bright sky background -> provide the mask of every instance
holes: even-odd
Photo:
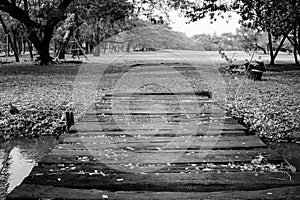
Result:
[[[235,33],[237,28],[241,27],[238,23],[239,17],[237,14],[232,14],[232,18],[226,23],[228,19],[226,16],[225,19],[220,18],[217,18],[217,21],[212,24],[211,25],[209,17],[200,20],[200,21],[189,23],[191,24],[186,24],[189,20],[183,17],[180,17],[176,12],[172,12],[170,15],[171,21],[175,22],[170,24],[174,31],[184,32],[185,33],[190,37],[194,35],[204,33],[213,35],[215,32],[219,35],[226,32],[230,32]]]

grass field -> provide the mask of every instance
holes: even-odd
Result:
[[[44,67],[24,62],[20,64],[6,64],[0,66],[0,133],[2,137],[7,138],[14,136],[58,135],[63,131],[61,117],[66,110],[74,110],[79,117],[82,111],[75,109],[80,107],[74,105],[74,88],[78,89],[77,84],[82,84],[81,95],[76,95],[83,99],[90,95],[100,96],[105,92],[110,92],[118,81],[135,66],[151,64],[173,63],[172,68],[190,66],[198,70],[198,76],[193,72],[182,75],[189,81],[193,89],[199,90],[208,89],[213,90],[216,99],[254,132],[266,139],[278,141],[294,141],[299,140],[300,101],[299,95],[300,83],[299,79],[300,71],[293,65],[293,71],[285,71],[286,65],[277,65],[276,69],[284,72],[265,72],[262,82],[256,82],[246,79],[242,76],[222,76],[218,73],[217,64],[226,63],[217,52],[172,51],[166,50],[165,52],[133,53],[122,56],[118,54],[107,54],[97,58],[89,56],[89,62],[94,66],[90,68],[85,64],[73,64],[67,63]],[[234,57],[237,63],[243,63],[246,59],[250,60],[250,56],[242,52],[226,52],[229,57]],[[293,63],[293,55],[279,54],[278,63],[284,64]],[[109,74],[97,84],[95,95],[88,85],[93,84],[92,79],[99,81],[97,77],[103,72]],[[10,102],[21,110],[21,114],[13,116],[8,112]],[[264,61],[268,62],[268,56],[259,54],[254,57],[261,56]],[[79,77],[88,74],[81,83]],[[107,73],[112,69],[114,73]],[[28,59],[22,57],[23,61]],[[188,65],[182,63],[189,63]]]

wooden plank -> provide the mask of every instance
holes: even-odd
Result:
[[[180,95],[187,96],[206,96],[211,95],[211,92],[207,91],[176,91],[169,93],[171,92],[134,92],[134,91],[131,93],[126,92],[120,93],[121,92],[117,93],[105,94],[104,98],[105,97],[123,97],[140,96],[147,96],[151,95],[162,96],[175,96],[173,95],[182,96]]]
[[[151,122],[162,121],[162,117],[165,121],[174,122],[185,122],[185,123],[198,121],[200,123],[210,123],[208,122],[216,123],[221,122],[225,124],[237,124],[236,120],[233,119],[225,116],[221,117],[214,117],[211,115],[204,116],[200,116],[180,115],[181,116],[173,115],[140,115],[142,116],[135,115],[134,117],[142,120],[144,119],[149,121],[149,120],[153,121]],[[104,115],[98,114],[100,115],[86,115],[81,118],[81,121],[90,122],[114,122],[115,120],[115,116],[109,115]],[[124,117],[119,117],[118,120],[123,121],[129,120]],[[131,118],[133,117],[132,115]]]
[[[209,131],[214,130],[240,130],[247,131],[247,128],[239,124],[204,124],[204,125],[193,123],[178,123],[173,124],[159,123],[161,124],[155,123],[137,123],[127,124],[117,123],[119,124],[112,123],[108,123],[86,122],[80,122],[71,127],[71,129],[79,131],[78,132],[113,131],[131,131],[154,130],[152,131],[158,130],[162,130],[160,131],[166,130],[170,131],[173,130],[179,132],[201,133],[205,134]]]
[[[109,130],[111,127],[111,129],[115,129],[117,127],[129,127],[124,130],[131,130],[152,129],[180,129],[184,128],[185,130],[189,129],[192,130],[196,128],[208,128],[214,130],[242,130],[246,130],[246,129],[243,125],[237,124],[225,124],[219,123],[221,124],[213,123],[189,122],[164,122],[160,122],[156,123],[150,122],[129,121],[124,123],[120,122],[103,122],[95,123],[102,127],[102,129]],[[80,123],[83,124],[90,124],[87,122],[83,122],[85,123]]]
[[[222,143],[231,142],[238,146],[243,145],[243,147],[248,146],[252,146],[252,145],[256,146],[267,147],[261,140],[258,136],[254,135],[246,136],[217,136],[213,137],[205,136],[195,137],[191,136],[173,137],[142,137],[144,136],[138,137],[107,137],[103,138],[103,136],[86,136],[83,134],[76,137],[66,137],[62,142],[66,144],[79,143],[84,143],[99,144],[108,142],[112,144],[125,143],[129,144],[132,143],[166,143],[175,141],[180,142],[191,142],[196,143],[209,142],[213,142],[217,140],[218,143]]]
[[[179,131],[173,130],[152,130],[124,131],[100,131],[96,129],[91,131],[82,129],[79,129],[77,133],[68,135],[67,137],[101,137],[105,136],[118,137],[144,137],[142,136],[151,137],[175,137],[192,136],[196,137],[205,136],[244,136],[245,132],[242,130],[198,130],[197,133],[193,131],[183,131],[177,130]],[[63,135],[62,138],[65,138],[65,135]]]
[[[148,150],[159,149],[157,148],[168,150],[173,149],[182,150],[187,148],[191,150],[210,149],[208,150],[217,149],[238,149],[261,148],[266,148],[267,146],[262,142],[258,136],[238,136],[234,137],[128,137],[124,138],[98,137],[90,137],[66,138],[64,141],[65,144],[56,145],[55,149],[78,150],[91,149],[95,150],[106,149],[125,149],[129,147],[138,150]]]
[[[37,200],[42,198],[49,199],[81,200],[82,199],[91,200],[95,200],[104,199],[107,195],[108,199],[115,200],[125,199],[136,200],[154,200],[152,199],[161,200],[184,200],[182,199],[195,200],[203,199],[212,200],[218,199],[229,200],[254,200],[260,199],[271,200],[294,199],[300,199],[300,186],[288,187],[274,188],[262,190],[244,191],[231,191],[209,192],[162,192],[140,191],[119,191],[115,192],[102,190],[90,189],[78,189],[61,187],[47,186],[28,184],[23,184],[17,187],[12,193],[8,195],[7,200],[26,199],[30,199]]]
[[[120,116],[118,115],[113,115],[113,113],[109,114],[105,114],[97,112],[92,113],[90,111],[89,113],[85,113],[81,120],[82,121],[98,121],[96,122],[105,121],[114,121],[116,116],[119,119],[125,119],[129,117],[149,118],[149,119],[154,120],[162,120],[162,117],[163,119],[172,121],[173,120],[180,121],[184,122],[185,120],[187,122],[196,120],[201,122],[204,121],[214,121],[218,122],[219,121],[223,121],[228,122],[233,121],[236,123],[234,119],[228,114],[216,114],[206,113],[186,114],[173,114],[169,113],[163,114],[151,114],[146,113],[136,114],[130,114],[129,116],[126,114]]]
[[[147,103],[140,104],[142,103],[120,103],[116,102],[111,105],[106,105],[98,104],[98,108],[97,109],[110,111],[112,108],[121,112],[123,110],[127,111],[128,110],[138,110],[142,112],[142,111],[147,110],[145,111],[151,110],[155,110],[156,107],[158,107],[166,112],[169,111],[169,112],[180,111],[187,111],[191,110],[198,111],[198,113],[226,113],[226,111],[221,110],[216,107],[217,106],[207,104],[203,105],[195,104],[182,104],[178,103],[174,104],[154,104],[151,102]]]
[[[190,100],[197,101],[195,100],[202,101],[206,101],[210,99],[208,97],[187,95],[172,95],[156,96],[152,95],[154,96],[148,96],[149,101],[150,100],[154,99],[155,100],[163,100],[168,101],[172,100],[181,101],[186,100]],[[108,96],[104,96],[100,99],[103,101],[112,101],[110,100],[119,101],[136,100],[142,99],[146,99],[145,97],[133,96],[114,96],[112,97]]]
[[[183,119],[178,117],[174,117],[170,115],[164,116],[163,120],[162,116],[154,116],[156,117],[143,115],[141,116],[136,116],[137,120],[143,121],[144,120],[145,122],[150,121],[153,123],[157,122],[161,122],[162,120],[167,121],[169,123],[190,123],[198,121],[196,122],[203,124],[215,123],[232,124],[238,124],[235,119],[229,118],[203,118],[195,118]],[[95,122],[99,123],[108,122],[115,122],[115,120],[113,116],[98,116],[100,117],[94,116],[84,116],[81,120],[81,121],[90,122]],[[122,118],[117,121],[123,123],[128,122],[128,119]]]
[[[256,168],[254,165],[250,166],[250,164],[241,164],[233,165],[232,163],[222,164],[202,163],[204,164],[170,164],[166,163],[162,164],[137,164],[133,163],[125,164],[105,164],[101,163],[93,164],[50,164],[40,164],[32,170],[31,175],[34,176],[34,175],[38,176],[42,174],[61,174],[65,173],[84,174],[100,174],[104,175],[109,174],[134,174],[138,173],[142,174],[147,173],[192,173],[213,172],[217,173],[238,172],[252,172],[256,170]]]
[[[170,105],[178,105],[189,106],[187,105],[196,106],[209,106],[209,107],[218,105],[215,101],[207,99],[201,100],[186,99],[174,100],[155,99],[145,98],[134,98],[132,99],[118,99],[118,101],[113,100],[109,100],[101,101],[102,100],[97,101],[96,105],[105,106],[109,107],[113,105],[119,104],[136,105],[141,105],[145,104],[146,105],[150,105],[157,104],[165,106]]]
[[[93,112],[89,112],[85,113],[84,117],[94,118],[97,117],[101,118],[118,117],[118,118],[122,117],[126,117],[130,116],[135,117],[144,117],[144,116],[156,118],[160,118],[164,117],[171,118],[192,119],[202,120],[215,119],[222,119],[231,118],[230,114],[228,113],[202,113],[204,112],[198,113],[171,113],[166,113],[168,112],[162,113],[163,112],[157,113],[149,113],[145,112],[141,113],[135,112],[137,113],[123,113],[123,114],[116,112],[116,114],[111,112],[103,113],[101,113],[97,111]]]
[[[226,112],[221,110],[205,109],[187,108],[175,110],[170,110],[154,109],[156,108],[150,109],[137,109],[135,110],[131,108],[117,109],[117,108],[113,110],[109,109],[98,109],[97,112],[106,115],[124,115],[128,114],[133,115],[173,115],[192,114],[210,114],[218,116],[226,116]]]
[[[202,118],[206,119],[210,118],[211,119],[216,119],[231,118],[231,117],[230,113],[221,111],[220,113],[207,113],[201,112],[187,113],[162,113],[140,113],[142,114],[136,113],[138,114],[132,113],[132,115],[145,115],[147,114],[154,117],[158,117],[165,116],[182,118],[198,118],[202,119]],[[98,116],[100,117],[113,115],[113,113],[110,114],[110,113],[107,114],[99,112],[96,110],[92,111],[88,111],[84,113],[84,116],[87,117],[93,117]],[[125,115],[125,113],[122,114]]]
[[[292,180],[290,181],[288,175],[280,173],[273,173],[267,172],[258,174],[255,172],[244,172],[212,173],[208,172],[206,173],[191,174],[169,173],[161,173],[157,174],[153,173],[143,174],[111,174],[104,176],[101,174],[75,174],[71,173],[38,175],[40,176],[30,175],[23,181],[23,184],[48,185],[60,187],[83,189],[95,189],[117,191],[155,191],[184,192],[208,192],[230,190],[262,190],[277,187],[300,186],[300,175],[297,173],[292,175]]]
[[[109,163],[113,164],[140,163],[178,163],[178,164],[182,163],[186,164],[187,163],[217,163],[240,162],[248,163],[252,161],[255,156],[261,155],[265,157],[269,162],[273,163],[277,163],[282,162],[282,158],[283,157],[271,150],[263,148],[265,149],[249,150],[193,150],[172,150],[143,151],[132,151],[128,149],[128,151],[113,151],[108,149],[99,151],[87,150],[78,151],[72,150],[66,150],[54,149],[46,156],[41,160],[41,163]],[[83,160],[79,158],[85,157],[87,158]]]

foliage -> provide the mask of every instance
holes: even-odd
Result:
[[[64,123],[62,119],[64,112],[72,109],[69,103],[71,101],[72,93],[72,83],[76,75],[78,69],[78,65],[68,64],[55,65],[47,67],[33,66],[31,63],[26,65],[18,66],[12,65],[2,66],[0,69],[1,74],[0,79],[0,95],[1,100],[0,113],[0,135],[5,138],[16,137],[32,137],[44,135],[58,135],[62,133],[64,128]],[[20,110],[20,114],[16,115],[11,115],[9,112],[9,107],[8,105],[10,102]]]
[[[259,50],[257,49],[263,50],[266,55],[268,47],[267,40],[267,38],[265,33],[256,31],[252,29],[246,27],[242,27],[239,29],[237,29],[237,40],[243,50],[247,52],[248,51]]]
[[[177,32],[172,30],[169,26],[165,25],[157,24],[156,25],[145,21],[140,21],[139,25],[135,28],[131,30],[118,35],[112,39],[118,41],[128,42],[132,45],[134,49],[145,48],[157,48],[180,49],[194,49],[198,47],[193,46],[193,41],[187,37],[184,33]]]
[[[236,33],[224,33],[219,36],[215,34],[212,35],[208,34],[198,34],[193,36],[192,39],[199,44],[202,45],[205,50],[210,51],[217,51],[221,50],[228,51],[243,50],[247,52],[251,50],[263,50],[265,54],[266,52],[267,54],[267,44],[266,37],[264,33],[258,33],[254,30],[243,27],[240,27],[242,28],[236,30]]]
[[[266,72],[264,75],[264,80],[260,82],[249,80],[242,80],[242,77],[240,78],[225,77],[227,81],[228,88],[227,93],[229,101],[227,107],[236,118],[241,120],[246,125],[250,128],[250,131],[258,134],[258,135],[266,140],[273,141],[299,141],[300,125],[299,95],[298,92],[300,85],[298,78],[300,71],[292,71],[290,72]]]
[[[49,47],[52,36],[55,29],[56,25],[67,17],[67,11],[68,7],[72,4],[74,0],[57,0],[45,1],[41,0],[37,1],[33,0],[24,0],[14,1],[4,0],[0,2],[0,10],[1,10],[7,13],[12,17],[19,21],[25,26],[30,40],[34,45],[38,52],[41,60],[41,64],[49,64],[51,58],[49,52]]]
[[[229,51],[236,50],[240,50],[240,48],[237,42],[237,35],[230,33],[224,33],[219,36],[215,34],[212,35],[208,34],[198,34],[193,36],[192,39],[200,45],[202,45],[204,50],[209,51],[227,50]]]
[[[160,13],[167,15],[166,9],[170,7],[169,1],[134,1],[120,0],[122,1],[92,0],[85,1],[79,0],[37,0],[4,0],[0,2],[0,9],[22,23],[26,28],[30,39],[39,53],[41,61],[41,64],[48,64],[51,60],[49,52],[50,43],[57,26],[60,23],[67,18],[68,14],[74,13],[84,20],[89,28],[93,30],[92,33],[96,36],[91,40],[97,45],[103,40],[131,27],[131,25],[128,26],[128,19],[134,20],[142,15],[154,22],[165,23]],[[65,37],[68,39],[63,42],[63,48],[64,50],[69,37]],[[69,30],[70,34],[73,30]]]
[[[300,5],[299,1],[293,0],[282,1],[278,0],[244,0],[222,1],[209,0],[197,1],[182,0],[176,3],[176,8],[180,9],[184,12],[186,17],[190,17],[191,21],[196,21],[203,18],[209,14],[212,20],[216,20],[217,16],[224,17],[221,12],[233,11],[238,12],[242,18],[241,23],[245,26],[260,31],[267,32],[269,40],[268,42],[270,49],[271,64],[274,64],[279,51],[288,35],[294,28],[294,34],[298,28],[298,35],[300,35]],[[298,49],[298,53],[300,53],[300,46],[295,33],[294,35],[292,44]],[[275,51],[273,53],[273,39],[279,39],[280,37],[281,41]]]

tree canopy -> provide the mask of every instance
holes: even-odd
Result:
[[[92,46],[97,46],[102,40],[129,29],[135,26],[134,22],[138,18],[144,17],[155,24],[167,24],[164,18],[168,19],[168,13],[169,9],[175,9],[180,10],[192,21],[197,21],[209,15],[213,22],[219,17],[224,17],[224,13],[228,11],[237,12],[241,17],[241,24],[258,32],[264,32],[268,33],[268,40],[271,58],[271,64],[274,64],[275,59],[280,49],[287,39],[294,47],[294,51],[295,55],[300,54],[300,2],[297,0],[231,0],[203,0],[199,1],[191,0],[107,0],[89,0],[85,1],[81,0],[0,0],[0,10],[6,13],[11,17],[20,22],[22,29],[26,30],[29,39],[33,44],[37,50],[41,60],[41,64],[48,64],[52,61],[49,52],[50,43],[57,28],[64,26],[63,32],[65,32],[61,44],[61,49],[63,49],[70,38],[70,36],[74,35],[79,26],[84,25],[89,32],[91,40]],[[71,15],[75,16],[74,21],[66,26],[62,23]],[[274,40],[280,40],[279,45],[274,48],[273,43]],[[231,41],[227,41],[228,45]]]

